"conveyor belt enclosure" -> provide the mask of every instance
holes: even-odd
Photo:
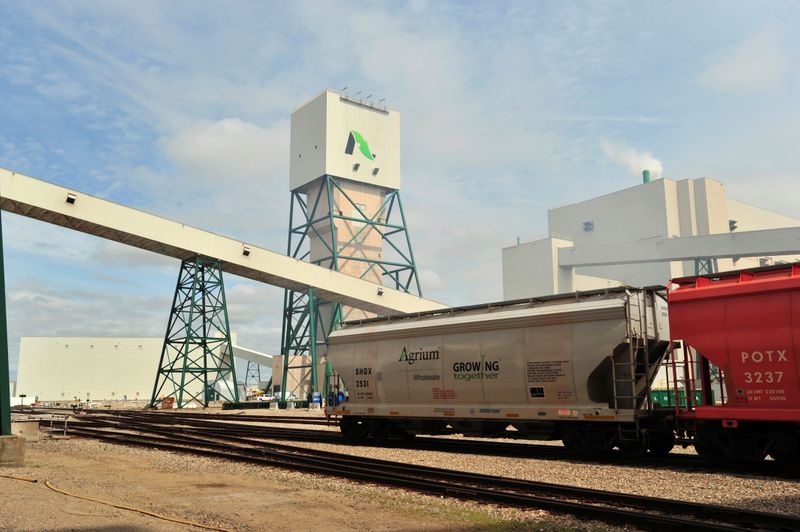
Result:
[[[352,306],[380,314],[412,313],[447,308],[442,304],[389,288],[378,290],[375,284],[305,262],[235,239],[220,235],[24,175],[0,168],[0,209],[182,260],[198,255],[220,260],[223,271],[276,286],[301,291],[311,287],[320,299]]]

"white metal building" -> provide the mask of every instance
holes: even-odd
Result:
[[[516,244],[502,249],[504,299],[511,299],[553,294],[627,284],[635,286],[662,285],[672,278],[695,274],[696,260],[636,263],[630,260],[624,263],[576,267],[569,271],[559,267],[559,256],[563,256],[563,248],[591,249],[594,256],[612,255],[619,249],[611,244],[652,242],[656,246],[665,239],[714,235],[783,228],[800,227],[800,220],[745,203],[728,197],[723,183],[709,178],[674,180],[663,178],[578,203],[548,210],[548,238]],[[781,261],[800,261],[800,255],[777,256],[765,255],[714,259],[713,264],[717,272],[766,265]],[[774,249],[788,249],[792,244],[786,248],[778,240]],[[695,258],[704,259],[701,253]]]
[[[164,342],[164,338],[21,337],[20,358],[16,386],[12,388],[12,395],[26,395],[25,404],[35,401],[87,401],[150,401],[160,356]],[[231,334],[235,359],[259,363],[267,369],[272,366],[272,356],[236,345],[237,336],[235,332]]]
[[[21,337],[16,393],[27,395],[26,403],[35,399],[41,401],[71,401],[75,399],[97,401],[150,400],[164,338]]]

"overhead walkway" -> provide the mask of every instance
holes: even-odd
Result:
[[[595,266],[693,260],[698,257],[709,259],[715,258],[774,256],[800,254],[800,227],[783,228],[734,232],[695,236],[649,239],[627,242],[565,247],[558,248],[558,265],[563,268],[569,268]]]
[[[313,288],[317,298],[343,304],[380,314],[412,313],[448,308],[443,304],[375,284],[283,255],[249,243],[210,232],[24,175],[0,168],[0,208],[6,211],[57,225],[181,260],[200,255],[220,260],[225,272],[269,284],[298,291]]]

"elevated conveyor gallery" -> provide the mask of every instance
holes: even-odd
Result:
[[[445,305],[410,294],[384,287],[380,288],[372,283],[302,261],[244,242],[190,226],[27,176],[0,168],[0,206],[3,210],[182,260],[198,255],[219,259],[225,272],[273,285],[298,291],[313,288],[316,296],[324,300],[343,304],[380,314],[413,313],[447,308]]]

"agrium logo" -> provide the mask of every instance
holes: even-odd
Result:
[[[427,360],[439,360],[439,350],[423,351],[424,350],[413,351],[409,351],[404,347],[400,355],[399,362],[405,362],[412,366],[416,361]]]
[[[345,151],[345,154],[352,155],[356,144],[358,144],[359,151],[369,160],[374,161],[376,154],[372,153],[369,147],[367,140],[358,132],[354,130],[351,130],[348,139]]]
[[[485,354],[480,354],[480,360],[464,362],[455,362],[452,367],[454,379],[467,381],[478,380],[488,380],[497,379],[499,375],[499,360],[486,360]]]

